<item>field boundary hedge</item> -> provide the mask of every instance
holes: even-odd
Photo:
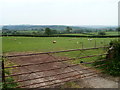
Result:
[[[14,36],[27,37],[82,37],[95,38],[109,38],[107,37],[111,38],[115,38],[120,37],[120,35],[108,36],[85,36],[71,35],[48,35],[50,36],[46,35],[0,35],[3,36]]]

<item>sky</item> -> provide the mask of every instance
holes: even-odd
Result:
[[[118,1],[120,0],[0,0],[0,13],[1,11],[0,18],[0,25],[16,25],[25,24],[36,25],[118,25]]]

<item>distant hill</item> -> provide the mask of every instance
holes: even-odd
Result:
[[[53,30],[65,30],[67,26],[63,25],[6,25],[1,28],[3,29],[16,30],[41,30],[49,27],[50,28]],[[81,30],[82,29],[83,30],[88,29],[92,30],[103,29],[115,29],[118,27],[116,26],[68,26],[70,27],[74,30]]]
[[[93,29],[114,29],[118,27],[119,26],[110,26],[98,25],[85,25],[81,27],[83,27]]]

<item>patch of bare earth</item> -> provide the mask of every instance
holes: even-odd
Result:
[[[22,82],[19,83],[20,88],[33,88],[40,87],[38,88],[55,87],[63,84],[65,83],[60,84],[60,82],[64,82],[64,81],[72,79],[72,80],[76,81],[78,85],[80,85],[81,88],[117,88],[118,86],[118,85],[117,81],[116,81],[109,79],[104,78],[106,77],[102,77],[99,75],[95,76],[97,77],[92,77],[84,79],[78,78],[80,79],[75,79],[77,78],[73,76],[76,75],[85,73],[88,73],[80,76],[82,77],[86,75],[90,75],[89,74],[89,72],[94,71],[91,69],[89,69],[87,70],[82,71],[80,70],[86,67],[80,66],[81,65],[78,66],[63,68],[64,67],[68,66],[68,64],[63,62],[52,62],[54,63],[49,63],[34,65],[22,67],[13,69],[12,75],[13,74],[26,73],[38,71],[40,71],[42,72],[30,73],[32,74],[27,74],[16,76],[14,76],[15,80],[17,81],[21,80],[34,79],[34,80],[30,80]],[[14,57],[8,58],[12,63],[13,61],[16,65],[33,64],[45,62],[61,59],[65,59],[65,57],[57,57],[46,54],[41,54],[41,55],[23,56],[18,57]],[[42,71],[43,70],[47,70],[50,69],[55,69],[55,70],[46,71]],[[13,52],[12,54],[8,54],[11,55],[15,55]],[[22,54],[26,54],[24,53],[19,53],[19,55]],[[56,69],[54,68],[61,68],[63,69]],[[40,79],[35,79],[33,78],[38,78]],[[70,77],[71,78],[66,78],[66,77]],[[63,74],[61,73],[65,73],[67,74]],[[74,71],[76,72],[73,72],[70,71]],[[72,73],[67,73],[68,72],[70,72]],[[55,75],[58,74],[60,75]],[[63,78],[65,79],[60,79]],[[74,77],[71,77],[72,76]],[[41,78],[42,77],[44,78]]]

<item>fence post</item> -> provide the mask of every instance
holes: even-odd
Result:
[[[5,83],[5,78],[4,65],[4,59],[2,59],[2,80],[3,86]]]

